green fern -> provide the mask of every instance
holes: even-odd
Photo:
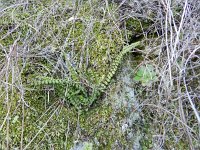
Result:
[[[66,79],[55,79],[51,77],[38,77],[36,78],[38,79],[31,84],[36,86],[43,85],[54,85],[59,84],[57,85],[66,84],[70,84],[70,81]]]
[[[132,43],[131,45],[125,46],[121,52],[116,58],[113,63],[112,62],[111,68],[108,74],[104,80],[99,84],[99,89],[104,90],[105,90],[107,86],[110,82],[111,78],[115,75],[116,72],[118,67],[120,64],[122,60],[124,55],[128,52],[129,52],[134,48],[140,45],[141,44],[140,40],[139,42]]]
[[[70,104],[74,105],[77,109],[84,108],[88,108],[105,90],[112,78],[115,74],[119,65],[120,65],[125,54],[129,52],[134,48],[140,45],[142,43],[140,42],[136,42],[132,44],[124,47],[123,49],[113,62],[111,66],[110,65],[110,70],[107,76],[97,85],[91,85],[87,86],[82,83],[81,80],[79,73],[72,67],[69,61],[66,57],[64,53],[62,54],[65,58],[69,71],[71,78],[70,80],[69,78],[63,79],[56,79],[49,77],[42,77],[38,78],[41,79],[36,81],[33,84],[37,86],[40,85],[54,85],[55,89],[58,93],[58,97],[59,96],[66,99]]]

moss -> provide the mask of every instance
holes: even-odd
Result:
[[[118,128],[112,124],[111,120],[111,116],[113,113],[112,107],[108,105],[104,105],[92,109],[87,112],[82,113],[79,117],[76,109],[64,107],[60,105],[60,107],[57,112],[50,120],[45,127],[30,146],[30,148],[38,147],[41,148],[45,146],[45,148],[50,148],[50,145],[52,145],[57,149],[63,149],[66,145],[67,149],[73,146],[73,142],[77,139],[81,141],[85,141],[85,139],[96,139],[100,144],[100,146],[95,145],[101,149],[106,148],[110,149],[112,144],[117,140],[123,141],[122,135]],[[41,97],[33,96],[31,101],[29,101],[30,106],[36,110],[34,111],[26,107],[24,117],[25,117],[24,132],[24,144],[28,144],[29,141],[35,136],[58,106],[58,104],[54,105],[49,111],[45,113],[43,117],[39,119],[37,118],[44,113],[45,105],[45,96]],[[22,112],[21,108],[18,108],[17,113],[13,114],[11,118],[10,131],[10,136],[12,140],[10,141],[12,144],[12,148],[20,146],[21,126],[22,126],[21,121]],[[2,139],[4,137],[6,133],[2,133],[4,136],[1,135]],[[53,104],[50,101],[48,105]],[[19,116],[19,118],[16,120],[16,116]],[[34,144],[38,142],[38,145]],[[34,93],[32,91],[31,95]]]
[[[36,76],[46,76],[58,78],[64,78],[69,76],[64,68],[66,64],[57,68],[58,58],[63,59],[60,55],[63,51],[71,56],[70,61],[73,67],[79,71],[81,77],[92,84],[98,84],[109,71],[110,65],[114,59],[119,53],[123,44],[123,33],[118,29],[118,25],[110,18],[107,10],[99,9],[95,9],[91,10],[91,5],[88,1],[81,4],[84,7],[78,7],[75,12],[61,13],[65,6],[62,0],[58,8],[53,13],[51,9],[51,1],[41,1],[37,3],[30,3],[26,9],[21,7],[17,8],[14,12],[15,14],[13,19],[9,10],[1,21],[0,26],[2,29],[1,36],[6,35],[10,30],[20,24],[18,28],[2,40],[0,42],[6,48],[5,52],[9,52],[9,47],[13,45],[14,41],[19,37],[18,46],[23,49],[30,51],[31,56],[40,53],[39,57],[35,57],[27,58],[26,64],[22,58],[19,62],[19,68],[23,71],[21,75],[24,87],[26,90],[24,96],[18,90],[14,91],[14,96],[10,95],[11,103],[9,131],[10,149],[14,149],[20,147],[22,129],[23,127],[23,147],[26,145],[37,135],[31,144],[29,148],[48,149],[52,147],[56,149],[70,149],[74,144],[73,142],[77,140],[82,141],[90,140],[90,142],[94,143],[94,147],[101,149],[112,149],[113,144],[117,141],[122,145],[128,144],[121,130],[120,124],[113,124],[112,120],[112,116],[115,110],[108,104],[99,103],[94,105],[86,112],[84,112],[78,116],[77,110],[69,104],[63,104],[63,99],[55,92],[59,91],[52,91],[53,87],[30,87],[29,84]],[[0,109],[0,120],[3,121],[7,112],[6,107],[3,103],[6,94],[0,97],[1,104]],[[4,150],[6,143],[6,126],[4,126],[1,135],[1,144]],[[117,110],[116,122],[120,122],[124,118],[125,114],[124,110]],[[21,95],[29,106],[25,106],[23,114]],[[76,12],[78,19],[74,22],[69,20]],[[95,1],[91,3],[97,8],[101,7],[101,3]],[[110,12],[116,6],[109,6]],[[23,115],[25,119],[22,126]],[[0,91],[6,91],[3,87]]]

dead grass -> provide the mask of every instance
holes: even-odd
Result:
[[[153,141],[157,147],[157,148],[172,149],[177,146],[178,150],[179,149],[186,148],[188,144],[190,149],[198,149],[199,145],[198,143],[199,139],[199,122],[200,124],[199,115],[199,85],[200,73],[199,75],[200,65],[199,59],[200,45],[199,33],[200,29],[199,14],[200,3],[196,1],[186,1],[180,2],[162,1],[152,8],[158,7],[157,16],[153,19],[158,20],[154,27],[159,36],[153,42],[149,42],[150,49],[145,57],[148,58],[142,63],[147,64],[150,62],[154,65],[159,73],[159,82],[158,82],[147,88],[141,89],[146,91],[146,99],[142,99],[142,106],[145,113],[144,115],[148,115],[152,119]],[[154,48],[155,42],[157,41],[161,41],[159,48]],[[158,57],[149,60],[151,52]],[[178,147],[179,143],[185,143],[182,147]],[[142,94],[137,97],[140,98]]]

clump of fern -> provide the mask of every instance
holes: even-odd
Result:
[[[118,67],[123,59],[124,55],[129,52],[134,48],[138,46],[140,46],[141,42],[135,42],[130,45],[126,46],[124,46],[122,50],[115,59],[110,67],[108,71],[108,74],[104,76],[103,80],[98,83],[99,84],[93,85],[87,81],[84,85],[84,83],[81,78],[80,74],[70,65],[68,60],[66,60],[66,61],[68,65],[69,74],[71,78],[60,79],[56,79],[48,77],[44,77],[40,78],[40,80],[33,82],[33,85],[37,86],[38,85],[54,85],[55,89],[59,96],[65,99],[71,104],[80,109],[80,108],[85,107],[89,108],[89,107],[101,94],[106,88],[110,82],[111,79],[115,74],[118,68]]]

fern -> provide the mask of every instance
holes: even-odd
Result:
[[[111,78],[113,77],[116,72],[118,67],[120,64],[122,60],[124,55],[128,52],[129,52],[134,48],[140,45],[141,44],[140,40],[139,42],[132,43],[131,45],[125,46],[121,52],[116,58],[112,64],[110,68],[111,68],[108,74],[104,80],[99,84],[99,89],[104,90],[105,90],[107,86],[110,82]]]
[[[90,85],[88,86],[82,85],[84,84],[80,82],[80,76],[76,70],[72,67],[69,61],[66,57],[64,53],[62,54],[65,58],[69,71],[71,78],[70,80],[69,78],[63,79],[56,79],[49,77],[40,77],[40,79],[32,83],[37,86],[40,85],[54,85],[55,88],[59,95],[57,96],[60,96],[66,99],[69,103],[73,105],[78,109],[83,108],[87,108],[100,96],[102,92],[104,92],[110,81],[115,74],[119,65],[120,65],[125,54],[141,44],[141,42],[136,42],[132,44],[124,47],[123,49],[113,62],[110,68],[110,70],[108,74],[98,85],[94,86]]]
[[[66,84],[70,84],[70,81],[66,79],[55,79],[51,77],[38,77],[36,78],[38,79],[31,84],[36,86],[43,85],[54,85],[59,84],[57,85]]]

